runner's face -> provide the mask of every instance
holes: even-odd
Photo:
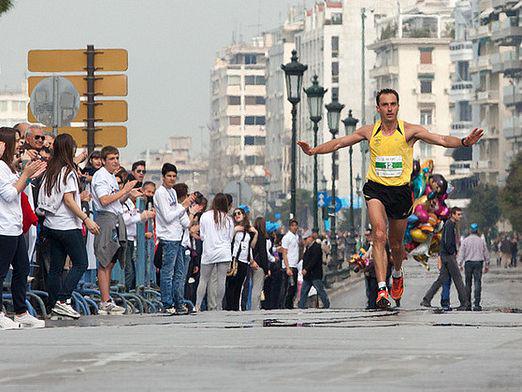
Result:
[[[396,96],[393,94],[382,94],[379,99],[379,105],[377,106],[377,110],[381,117],[381,121],[393,121],[397,119],[397,115],[399,110],[399,105]]]

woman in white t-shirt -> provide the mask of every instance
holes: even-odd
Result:
[[[82,233],[82,222],[93,235],[99,234],[99,226],[81,209],[80,184],[76,165],[73,160],[76,146],[72,136],[68,134],[61,134],[56,137],[53,147],[53,155],[49,161],[40,191],[39,202],[39,209],[45,212],[44,232],[49,241],[50,253],[50,264],[48,278],[49,302],[48,304],[54,314],[77,319],[81,315],[71,307],[71,299],[72,293],[88,266],[88,261],[85,243]],[[64,264],[68,255],[72,262],[72,266],[67,275],[63,277]]]
[[[245,212],[242,208],[236,208],[233,213],[233,217],[235,225],[232,243],[232,257],[237,259],[237,273],[233,276],[228,276],[226,282],[226,310],[240,311],[240,299],[243,286],[248,270],[250,264],[254,270],[260,268],[253,259],[252,250],[256,243],[258,234],[257,230],[252,226]]]
[[[214,269],[217,269],[217,296],[214,300],[217,305],[218,310],[222,310],[222,302],[225,292],[225,287],[226,275],[232,259],[231,248],[231,243],[234,232],[234,224],[231,218],[227,215],[229,207],[228,198],[222,193],[217,193],[213,200],[211,209],[203,214],[200,219],[200,237],[203,242],[203,249],[201,260],[200,278],[197,291],[196,310],[199,311],[203,300],[207,292],[207,286]]]
[[[46,164],[41,161],[28,162],[20,176],[18,176],[15,167],[14,160],[17,147],[16,132],[13,128],[1,127],[0,132],[0,330],[7,329],[14,329],[22,327],[31,328],[40,328],[45,326],[45,322],[34,317],[27,313],[26,299],[27,279],[29,272],[29,262],[26,243],[22,231],[22,223],[21,192],[26,188],[28,180],[40,176],[45,169]],[[14,267],[11,284],[11,292],[15,315],[14,322],[2,312],[2,294],[4,281],[10,266]]]

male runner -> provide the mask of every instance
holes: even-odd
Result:
[[[404,253],[403,239],[407,224],[407,218],[411,210],[413,199],[409,184],[413,166],[413,145],[419,140],[448,148],[454,148],[462,146],[468,147],[476,143],[485,132],[481,129],[476,128],[466,137],[461,139],[432,133],[420,125],[407,123],[397,117],[399,109],[399,95],[394,89],[382,89],[376,96],[376,109],[380,116],[380,121],[373,125],[362,126],[352,134],[329,141],[314,148],[302,140],[297,143],[307,155],[326,154],[359,143],[365,139],[369,141],[370,157],[367,179],[363,192],[367,203],[369,219],[372,227],[373,251],[378,288],[377,307],[387,309],[390,305],[386,282],[387,259],[385,248],[386,242],[389,241],[393,265],[391,297],[395,300],[400,300],[404,291],[402,269],[402,262]]]

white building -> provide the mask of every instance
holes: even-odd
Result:
[[[209,170],[210,193],[223,192],[229,182],[243,181],[250,185],[253,196],[252,200],[240,200],[239,202],[249,204],[257,213],[265,209],[267,174],[265,169],[266,119],[266,53],[270,45],[269,36],[257,38],[250,43],[234,44],[222,50],[215,61],[211,77],[211,123],[210,138],[211,164]]]
[[[450,76],[450,45],[453,25],[451,1],[419,1],[413,9],[401,9],[400,15],[380,20],[377,24],[378,37],[376,41],[368,47],[376,52],[376,63],[370,74],[375,81],[375,93],[382,88],[392,88],[398,91],[400,98],[400,108],[399,117],[408,122],[419,123],[434,132],[448,135],[451,128],[451,118],[449,100],[449,93],[451,89]],[[417,143],[414,156],[421,160],[432,159],[435,163],[435,171],[447,176],[450,172],[451,158],[446,156],[444,148],[423,143]]]
[[[29,99],[24,89],[19,90],[0,90],[0,122],[1,126],[6,126],[11,127],[18,123],[27,121],[27,107]]]

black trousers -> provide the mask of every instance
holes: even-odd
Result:
[[[226,304],[225,310],[234,311],[239,311],[240,307],[240,299],[241,293],[248,269],[248,264],[238,261],[238,268],[236,276],[232,277],[227,276],[226,281],[226,288],[225,292]]]
[[[26,243],[23,235],[17,236],[10,236],[0,235],[0,312],[3,306],[2,299],[4,280],[9,270],[11,264],[13,268],[11,286],[12,300],[15,313],[20,314],[27,311],[27,307],[25,303],[27,287],[27,277],[29,273],[29,262]]]
[[[472,281],[474,281],[474,306],[480,306],[481,296],[481,282],[483,266],[483,261],[465,261],[465,278],[467,294],[468,303],[472,304],[471,303],[471,297]]]
[[[291,267],[293,274],[291,278],[287,275],[285,270],[283,270],[283,277],[285,278],[287,286],[285,301],[285,309],[294,309],[294,302],[297,291],[298,273],[298,269]]]
[[[470,305],[467,298],[467,294],[456,259],[456,255],[441,255],[442,262],[442,266],[437,279],[426,293],[424,299],[426,302],[430,303],[434,296],[441,287],[444,282],[451,278],[454,283],[458,293],[460,305],[466,307]]]

